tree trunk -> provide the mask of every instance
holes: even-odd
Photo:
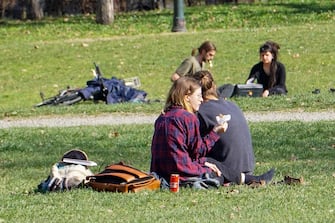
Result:
[[[114,22],[114,0],[98,0],[97,3],[96,22],[100,24],[108,25]]]
[[[32,10],[33,16],[35,19],[42,19],[44,17],[43,10],[43,5],[45,5],[45,4],[44,0],[32,0],[31,2],[32,6]]]

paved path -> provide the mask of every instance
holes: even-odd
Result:
[[[81,117],[67,116],[37,117],[26,119],[6,119],[0,120],[0,129],[16,127],[66,127],[86,125],[86,126],[101,125],[133,124],[153,124],[158,115],[131,114],[127,115],[109,114],[111,115],[87,116],[79,116]],[[323,111],[321,112],[266,112],[262,113],[258,112],[245,113],[246,119],[250,122],[258,122],[262,121],[266,122],[283,121],[291,121],[295,120],[307,122],[312,122],[324,120],[331,120],[335,121],[335,111]]]

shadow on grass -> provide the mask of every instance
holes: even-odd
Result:
[[[297,3],[279,3],[257,4],[244,4],[242,3],[237,5],[233,4],[220,5],[220,6],[216,5],[211,14],[224,15],[230,14],[233,10],[237,14],[241,14],[241,16],[246,16],[251,15],[254,17],[258,17],[270,14],[281,15],[279,14],[289,15],[293,15],[297,14],[308,15],[317,13],[317,14],[329,12],[334,12],[335,8],[335,2],[328,2],[323,4],[317,3],[305,3],[301,4]],[[195,13],[195,11],[201,11],[201,7],[202,8],[207,6],[197,6],[197,10],[190,9],[186,10],[185,15],[191,15]]]
[[[212,9],[207,11],[212,15],[214,14],[223,16],[229,14],[234,10],[235,16],[239,14],[241,18],[250,16],[253,17],[260,17],[274,13],[278,16],[281,15],[292,15],[300,14],[304,15],[317,14],[328,12],[333,12],[335,9],[335,3],[330,1],[325,3],[306,3],[302,4],[296,3],[279,3],[257,4],[245,4],[241,3],[237,5],[227,4],[216,5],[215,8],[210,8]],[[88,25],[97,24],[94,15],[77,15],[73,16],[53,17],[46,17],[41,20],[22,20],[0,19],[0,27],[12,27],[29,26],[33,27],[38,26],[43,26],[49,24],[84,24]],[[156,21],[158,17],[164,18],[164,17],[173,19],[173,10],[169,9],[162,9],[164,10],[147,12],[136,11],[128,13],[115,13],[115,19],[129,17],[139,17],[139,19],[146,19]],[[205,7],[210,7],[212,6],[201,5],[203,6],[185,7],[185,16],[188,16],[201,13],[203,12]],[[273,9],[274,6],[278,9]],[[231,6],[237,6],[234,8]]]
[[[293,10],[292,13],[308,14],[315,13],[319,13],[330,12],[335,10],[335,3],[329,2],[330,3],[322,4],[316,3],[300,4],[296,3],[280,4],[276,4],[276,5],[280,6]]]

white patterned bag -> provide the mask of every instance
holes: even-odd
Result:
[[[86,177],[93,174],[89,168],[91,166],[96,166],[96,163],[88,160],[86,153],[78,149],[74,149],[69,151],[65,153],[60,161],[54,164],[51,169],[50,173],[46,180],[45,180],[38,185],[38,191],[42,192],[53,191],[58,191],[69,190],[73,188],[77,188],[83,186],[87,183]]]

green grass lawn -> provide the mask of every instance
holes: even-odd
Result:
[[[2,178],[0,186],[1,199],[0,208],[0,219],[4,222],[57,222],[61,221],[82,222],[226,222],[331,222],[335,219],[334,184],[335,163],[333,158],[335,154],[334,146],[335,132],[334,127],[335,121],[312,123],[292,122],[250,123],[257,163],[255,173],[259,174],[273,167],[277,170],[273,183],[282,180],[285,175],[304,178],[306,185],[269,185],[255,189],[245,186],[222,187],[218,190],[208,191],[196,191],[189,189],[183,189],[177,194],[166,191],[142,192],[134,194],[102,193],[86,189],[79,189],[61,193],[40,194],[34,192],[38,184],[46,178],[53,163],[57,161],[65,151],[74,148],[80,148],[87,152],[89,159],[98,162],[98,167],[93,167],[92,172],[99,172],[107,164],[123,161],[145,171],[149,171],[150,159],[150,146],[153,129],[153,125],[123,126],[77,127],[71,128],[20,128],[0,130],[0,150],[1,154],[0,173]]]
[[[242,99],[237,101],[243,110],[281,110],[285,109],[302,110],[334,109],[334,95],[328,90],[335,87],[333,71],[335,70],[334,46],[335,34],[333,30],[334,24],[334,1],[306,2],[291,1],[287,3],[241,4],[237,6],[229,4],[213,6],[185,7],[185,18],[187,22],[187,33],[171,33],[173,10],[168,10],[122,14],[117,15],[114,23],[110,26],[95,25],[94,16],[72,16],[62,19],[47,18],[38,22],[28,21],[24,22],[3,20],[0,27],[1,43],[0,48],[1,64],[0,109],[1,117],[29,116],[71,113],[86,113],[128,111],[133,112],[159,112],[163,104],[132,106],[127,105],[98,107],[91,104],[63,109],[34,109],[33,105],[41,101],[39,93],[43,91],[46,96],[52,96],[68,86],[75,87],[84,87],[87,80],[92,78],[93,61],[98,63],[106,78],[114,76],[122,79],[137,76],[141,79],[141,89],[148,93],[148,98],[164,100],[170,85],[170,76],[185,57],[190,55],[192,48],[198,47],[203,41],[209,39],[217,45],[218,50],[212,70],[218,85],[229,83],[244,83],[252,65],[258,62],[258,47],[268,39],[276,40],[281,46],[279,58],[286,66],[287,74],[287,85],[289,92],[287,97],[273,100],[254,100]],[[316,87],[322,92],[318,95],[311,94]]]
[[[335,62],[334,1],[295,1],[260,1],[268,3],[190,7],[185,8],[187,33],[171,33],[173,10],[117,14],[111,27],[94,24],[94,16],[70,16],[62,18],[46,18],[40,21],[26,21],[0,20],[0,118],[36,117],[46,115],[76,115],[81,114],[98,115],[104,113],[149,113],[158,115],[163,106],[163,102],[147,104],[121,104],[109,105],[87,102],[67,107],[32,108],[34,104],[40,102],[39,91],[44,92],[46,96],[51,96],[67,86],[82,87],[91,77],[92,62],[97,62],[106,77],[115,76],[119,78],[138,76],[141,81],[141,89],[147,91],[150,99],[164,100],[171,83],[169,78],[181,61],[191,53],[192,48],[199,46],[202,41],[209,39],[216,43],[218,50],[212,71],[218,84],[244,82],[252,65],[258,61],[258,46],[270,38],[281,44],[280,59],[286,66],[288,93],[287,97],[253,98],[232,98],[245,111],[264,111],[277,110],[304,111],[335,110],[335,94],[328,91],[335,87],[334,78]],[[80,127],[62,128],[22,128],[0,129],[0,201],[0,222],[195,222],[335,222],[334,186],[335,121],[315,122],[292,122],[250,123],[257,164],[254,173],[259,174],[273,167],[277,168],[274,182],[282,180],[285,175],[305,178],[305,185],[271,185],[255,189],[244,186],[223,187],[218,190],[206,191],[194,191],[186,188],[175,194],[165,191],[145,192],[133,194],[99,193],[88,189],[74,190],[62,193],[39,194],[34,192],[38,184],[47,177],[51,166],[69,149],[80,148],[87,152],[90,159],[95,161],[100,165],[91,169],[97,173],[107,164],[123,161],[145,171],[149,170],[151,137],[153,132],[153,125]],[[318,87],[322,92],[316,95],[311,92]]]

